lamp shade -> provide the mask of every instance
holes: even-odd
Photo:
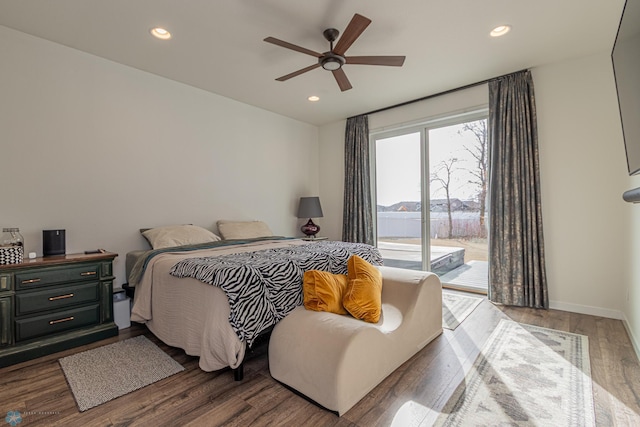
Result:
[[[323,217],[323,214],[319,199],[319,197],[301,197],[300,199],[298,212],[297,217],[300,218],[316,218]]]

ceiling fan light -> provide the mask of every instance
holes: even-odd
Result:
[[[333,71],[338,69],[341,68],[342,64],[339,60],[339,59],[334,57],[330,57],[325,59],[322,63],[322,68],[326,70]]]

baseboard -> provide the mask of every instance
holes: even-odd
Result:
[[[640,359],[640,342],[634,334],[630,327],[627,317],[623,313],[623,317],[622,321],[625,328],[632,344],[636,354],[637,357],[639,361]]]
[[[629,337],[637,357],[640,362],[640,340],[634,334],[630,327],[629,322],[625,314],[621,311],[581,305],[554,301],[550,301],[550,308],[553,309],[571,312],[621,320]]]
[[[620,320],[623,320],[624,316],[622,312],[618,310],[607,309],[603,308],[570,303],[555,301],[550,301],[550,308],[558,310],[590,315],[609,318]]]

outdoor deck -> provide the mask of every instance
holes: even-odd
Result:
[[[439,276],[444,288],[445,287],[486,294],[488,285],[488,261],[470,261],[464,264],[464,249],[455,247],[431,246],[431,257],[432,270]],[[417,270],[422,270],[422,254],[420,245],[402,243],[378,242],[378,248],[384,260],[384,265]]]
[[[488,262],[471,260],[467,263],[453,270],[446,273],[440,277],[441,282],[447,287],[468,291],[486,294],[488,287]]]
[[[378,242],[378,247],[384,259],[385,265],[417,270],[422,270],[422,255],[421,246],[414,244],[383,242]],[[432,246],[430,259],[433,273],[443,274],[464,264],[464,248],[456,247]]]

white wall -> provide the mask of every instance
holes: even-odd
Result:
[[[630,240],[630,245],[625,255],[626,261],[629,265],[628,276],[626,280],[625,299],[624,307],[623,311],[625,320],[625,324],[634,344],[637,355],[640,357],[640,204],[627,204],[626,209],[630,217],[630,223],[628,233]],[[640,176],[635,176],[629,178],[626,190],[640,187]]]
[[[320,234],[334,240],[342,240],[344,182],[344,141],[346,121],[342,120],[321,127],[319,133],[320,146],[319,153],[320,198],[324,216],[316,222],[322,227]]]
[[[53,228],[66,228],[68,254],[101,247],[120,254],[115,265],[117,284],[124,283],[124,256],[127,251],[147,247],[137,229],[169,224],[190,223],[214,230],[218,219],[260,219],[266,221],[277,235],[296,235],[299,222],[295,216],[299,197],[319,193],[317,164],[304,160],[318,155],[318,128],[163,78],[118,64],[0,26],[0,167],[2,179],[0,190],[0,227],[17,226],[25,237],[25,250],[42,253],[41,230]]]
[[[630,245],[628,232],[629,208],[621,196],[627,185],[627,170],[611,60],[608,52],[533,69],[538,121],[544,227],[550,301],[553,308],[620,318],[625,293],[627,273],[630,267],[627,257]]]
[[[630,217],[629,234],[631,242],[625,257],[630,266],[626,283],[624,309],[625,324],[634,344],[636,352],[640,356],[640,204],[629,204],[626,209]],[[635,62],[629,69],[621,69],[618,65],[616,69],[616,78],[620,71],[630,72],[630,70],[637,70],[640,65],[636,62],[640,59],[636,53],[640,47],[640,33],[625,42],[624,50],[631,50],[631,55],[624,57]],[[627,114],[632,111],[628,117],[632,120],[637,120],[640,106],[628,101],[623,107]],[[640,136],[637,132],[633,134],[633,128],[626,131],[632,131],[627,135],[635,144],[634,156],[640,156],[638,151]],[[632,189],[640,187],[640,176],[633,176],[628,179],[627,189]],[[637,86],[640,82],[637,78],[638,76],[632,74],[625,77],[631,80],[636,79],[636,89],[629,92],[636,95],[639,91]],[[618,60],[623,58],[616,57],[616,66]]]
[[[371,115],[369,119],[369,124],[370,132],[378,132],[398,127],[398,125],[409,126],[423,122],[425,118],[434,119],[450,117],[454,113],[462,113],[470,111],[475,111],[482,108],[486,108],[488,103],[488,88],[486,84],[481,84],[474,87],[449,93],[444,95],[409,104],[398,108],[395,108]]]
[[[630,187],[626,170],[625,155],[610,57],[608,51],[597,55],[540,67],[532,70],[537,104],[544,230],[550,300],[553,308],[617,318],[621,317],[632,268],[632,301],[625,310],[640,333],[640,315],[629,314],[640,311],[640,267],[631,267],[640,264],[640,220],[636,211],[634,221],[636,238],[633,244],[628,232],[631,210],[638,209],[622,201],[621,193]],[[370,130],[378,129],[412,121],[442,112],[456,111],[464,106],[480,105],[487,96],[485,85],[476,88],[447,95],[447,99],[425,101],[370,117]],[[342,160],[344,121],[320,127],[321,182],[330,182],[335,186],[341,185],[344,174]],[[341,187],[332,192],[322,193],[323,204],[330,203],[342,212]],[[324,218],[331,227],[330,236],[340,236],[341,222]]]

